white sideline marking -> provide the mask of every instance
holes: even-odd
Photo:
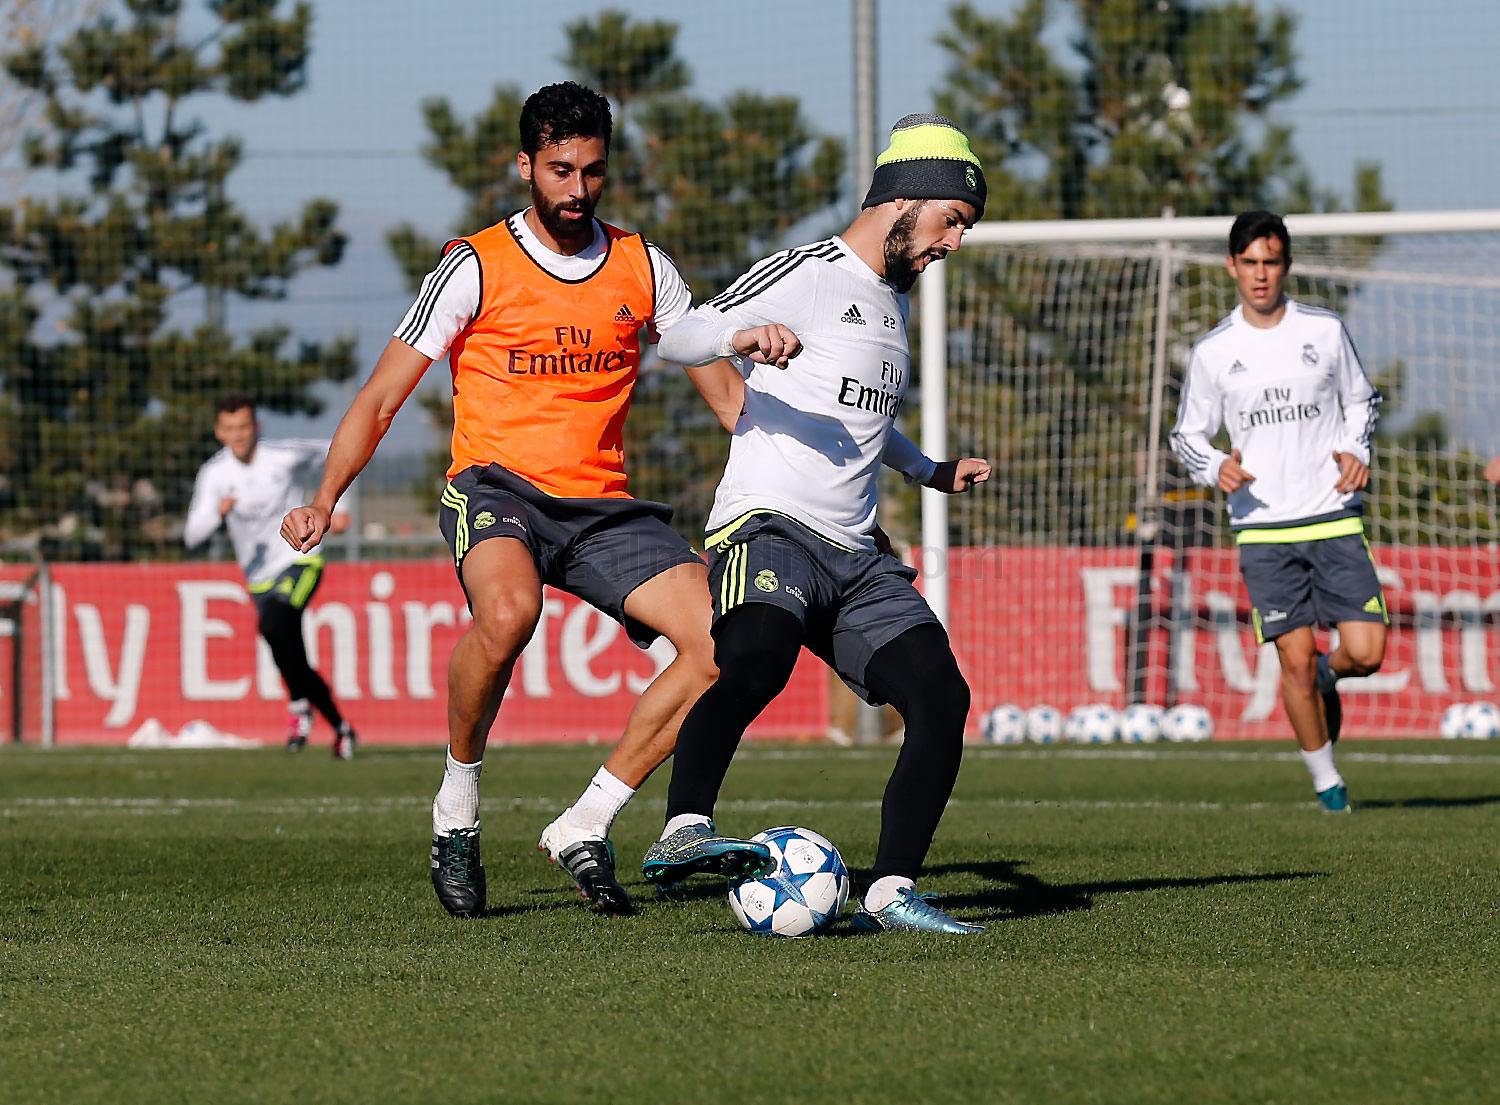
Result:
[[[174,816],[197,811],[222,811],[245,815],[320,814],[359,815],[431,808],[426,798],[352,799],[330,796],[323,797],[246,800],[228,798],[186,799],[106,797],[102,798],[78,797],[17,798],[0,804],[0,816],[65,811],[71,816],[97,816],[120,813],[139,815]],[[1211,811],[1315,808],[1309,801],[1264,802],[1189,802],[1146,800],[1022,799],[950,799],[949,807],[1027,809]],[[719,803],[719,810],[751,813],[795,809],[880,809],[881,799],[780,799],[726,800]],[[568,799],[537,797],[484,798],[483,809],[551,813],[566,806]],[[661,800],[646,804],[657,809],[665,809]]]
[[[1135,760],[1140,761],[1176,760],[1180,762],[1300,762],[1299,753],[1263,751],[1184,751],[1135,747],[1103,748],[1046,748],[966,746],[964,755],[984,758],[1023,759]],[[1500,765],[1500,755],[1459,755],[1439,753],[1395,753],[1351,751],[1338,751],[1337,758],[1341,762],[1417,765]],[[895,751],[893,747],[862,749],[757,749],[750,747],[741,750],[736,756],[773,760],[872,758],[887,758]]]

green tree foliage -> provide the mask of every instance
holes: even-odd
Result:
[[[643,233],[672,257],[700,300],[717,293],[756,259],[779,247],[790,228],[828,211],[838,198],[845,153],[839,140],[815,134],[793,98],[740,91],[718,102],[691,95],[689,70],[676,51],[676,24],[660,21],[635,21],[615,10],[568,23],[564,64],[571,77],[610,97],[615,116],[608,185],[598,214],[607,221]],[[721,430],[681,371],[665,368],[643,373],[625,433],[634,495],[673,503],[683,533],[700,533],[728,446]],[[515,172],[520,107],[529,91],[502,85],[488,106],[466,125],[442,99],[423,105],[431,140],[422,151],[469,199],[457,234],[473,233],[529,203],[529,193]],[[413,289],[434,264],[442,245],[403,225],[388,237]],[[425,404],[439,425],[451,426],[451,410],[445,396]]]
[[[226,195],[225,184],[242,159],[241,145],[233,138],[211,138],[188,110],[195,97],[224,96],[246,102],[295,95],[304,84],[312,9],[305,2],[280,15],[277,0],[213,0],[206,6],[214,24],[207,37],[186,37],[181,0],[128,0],[119,19],[109,14],[87,22],[56,46],[26,45],[3,57],[9,77],[43,101],[44,126],[27,137],[24,154],[33,174],[53,173],[70,192],[0,210],[0,471],[10,474],[0,490],[3,537],[63,557],[110,558],[169,554],[197,466],[217,448],[211,434],[214,398],[226,391],[248,391],[267,410],[316,414],[322,405],[309,389],[318,381],[347,379],[354,370],[352,338],[323,345],[294,342],[288,327],[271,325],[237,339],[224,327],[223,310],[229,299],[282,299],[295,275],[310,266],[337,264],[345,244],[332,202],[312,199],[292,220],[258,228]]]
[[[1025,0],[1009,15],[986,15],[967,3],[956,4],[939,39],[951,63],[937,105],[970,133],[991,182],[987,219],[1154,217],[1170,207],[1178,216],[1219,215],[1257,207],[1296,212],[1340,209],[1340,196],[1316,186],[1294,149],[1290,132],[1271,112],[1299,89],[1293,15],[1240,0],[1215,4],[1180,0]],[[950,361],[971,389],[964,402],[952,404],[954,452],[986,451],[1006,459],[990,494],[954,503],[954,541],[976,532],[996,541],[1051,531],[1049,540],[1088,543],[1117,542],[1133,516],[1139,495],[1158,269],[1139,257],[1094,256],[1084,265],[1041,252],[973,250],[960,253],[950,320]],[[1224,280],[1178,280],[1173,292],[1172,376],[1179,380],[1189,346],[1224,312]],[[1353,206],[1363,210],[1387,209],[1378,170],[1362,164],[1353,183]],[[1223,252],[1216,242],[1201,244],[1199,252]],[[1354,244],[1339,244],[1346,263]],[[1317,252],[1298,244],[1299,259]],[[1365,242],[1366,259],[1379,244]]]

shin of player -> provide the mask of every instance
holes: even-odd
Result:
[[[456,917],[483,912],[487,890],[480,856],[479,784],[484,750],[517,658],[537,627],[544,583],[575,595],[618,621],[641,648],[663,635],[678,655],[639,698],[619,744],[579,800],[543,831],[541,845],[599,910],[628,913],[631,902],[617,880],[607,836],[614,816],[655,767],[671,753],[680,719],[714,674],[705,567],[668,524],[670,509],[628,493],[621,431],[638,373],[642,330],[664,333],[689,311],[692,295],[671,261],[657,246],[593,217],[605,183],[611,127],[608,100],[574,83],[546,86],[529,97],[521,112],[519,173],[530,184],[532,206],[492,227],[450,242],[337,431],[318,495],[310,506],[289,513],[282,531],[295,548],[317,539],[337,498],[368,460],[395,414],[433,360],[447,354],[453,374],[453,458],[438,515],[474,619],[451,655],[448,679],[449,744],[442,781],[433,805],[432,878],[441,905]],[[724,363],[702,370],[734,375]]]
[[[1334,312],[1289,299],[1283,288],[1291,263],[1291,242],[1282,218],[1265,210],[1241,213],[1231,228],[1226,266],[1236,285],[1240,305],[1194,346],[1170,443],[1196,482],[1225,491],[1258,641],[1274,643],[1282,670],[1282,700],[1324,811],[1349,812],[1348,790],[1334,762],[1334,748],[1343,722],[1337,680],[1374,673],[1383,661],[1389,615],[1363,529],[1361,494],[1369,480],[1370,446],[1381,397],[1362,367],[1346,327]],[[1329,654],[1318,651],[1313,632],[1317,625],[1338,628],[1339,645]],[[1221,427],[1228,431],[1230,450],[1226,454],[1211,443]]]
[[[818,655],[870,703],[892,703],[904,717],[907,734],[884,796],[874,875],[855,924],[871,931],[918,930],[963,934],[983,931],[945,913],[914,888],[959,769],[969,693],[943,628],[913,584],[916,573],[876,546],[877,486],[882,462],[944,493],[962,492],[989,477],[989,463],[975,457],[935,464],[893,427],[908,393],[907,291],[927,265],[955,250],[984,207],[985,178],[964,134],[941,116],[909,116],[897,123],[861,212],[842,235],[769,257],[689,316],[661,343],[662,356],[690,366],[733,354],[745,367],[744,404],[707,528],[718,677],[687,714],[674,761],[665,829],[642,862],[646,878],[665,885],[699,872],[739,875],[760,871],[770,859],[766,846],[719,833],[712,820],[718,793],[743,732],[786,684],[803,646]]]
[[[202,466],[197,476],[183,535],[188,548],[204,543],[222,524],[227,530],[257,611],[258,632],[268,645],[290,698],[287,737],[288,751],[302,751],[312,733],[314,708],[334,730],[333,752],[338,759],[351,759],[356,741],[354,730],[342,715],[325,680],[309,663],[302,634],[302,615],[320,583],[325,562],[316,543],[295,552],[276,538],[284,511],[304,497],[310,473],[324,457],[327,442],[296,440],[262,441],[253,400],[248,395],[226,395],[218,405],[213,433],[223,448]],[[347,515],[337,514],[329,529],[337,533],[347,525]]]

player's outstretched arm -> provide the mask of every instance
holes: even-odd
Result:
[[[395,416],[432,360],[397,338],[392,338],[338,426],[332,441],[317,494],[311,504],[291,510],[282,521],[281,535],[299,553],[315,547],[330,530],[332,515],[339,498],[368,462]]]
[[[960,494],[989,479],[992,471],[990,462],[982,458],[963,458],[938,462],[927,485],[946,494]]]

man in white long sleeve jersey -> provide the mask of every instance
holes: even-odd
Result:
[[[334,729],[333,755],[343,760],[353,757],[356,735],[337,707],[327,683],[308,661],[302,634],[302,616],[320,582],[325,563],[320,544],[298,553],[279,538],[284,512],[301,502],[327,449],[327,441],[261,441],[253,400],[245,395],[229,395],[218,403],[214,435],[224,447],[204,464],[197,475],[182,538],[189,549],[206,542],[221,525],[225,527],[257,610],[259,634],[267,641],[290,698],[287,738],[288,751],[301,751],[312,732],[314,707]],[[340,514],[332,533],[347,527],[347,515]]]
[[[973,457],[936,464],[893,428],[908,393],[907,291],[927,264],[954,250],[983,209],[986,183],[966,137],[942,116],[903,117],[879,159],[863,210],[843,235],[773,255],[682,321],[658,346],[663,358],[693,367],[727,355],[745,359],[744,403],[707,527],[717,678],[689,712],[679,735],[663,833],[642,862],[646,878],[663,886],[701,872],[738,876],[760,872],[771,859],[766,845],[717,833],[712,820],[717,795],[744,730],[785,686],[803,646],[818,655],[869,703],[892,702],[906,722],[906,738],[885,794],[873,876],[854,924],[870,931],[983,932],[943,912],[914,887],[957,775],[970,696],[945,632],[913,584],[916,573],[876,548],[877,479],[883,462],[944,493],[962,492],[989,477],[989,462]]]
[[[1265,210],[1241,213],[1232,226],[1226,268],[1236,282],[1240,305],[1193,347],[1171,446],[1197,483],[1225,491],[1258,642],[1274,641],[1282,669],[1282,699],[1324,811],[1350,812],[1348,790],[1333,761],[1343,715],[1335,683],[1344,676],[1366,676],[1378,670],[1384,657],[1389,613],[1363,531],[1361,493],[1369,481],[1370,444],[1382,398],[1364,371],[1347,330],[1334,312],[1293,301],[1283,291],[1292,256],[1289,236],[1282,218]],[[1340,643],[1330,654],[1317,650],[1314,626],[1337,627]],[[1227,454],[1210,443],[1223,426],[1232,446]]]

